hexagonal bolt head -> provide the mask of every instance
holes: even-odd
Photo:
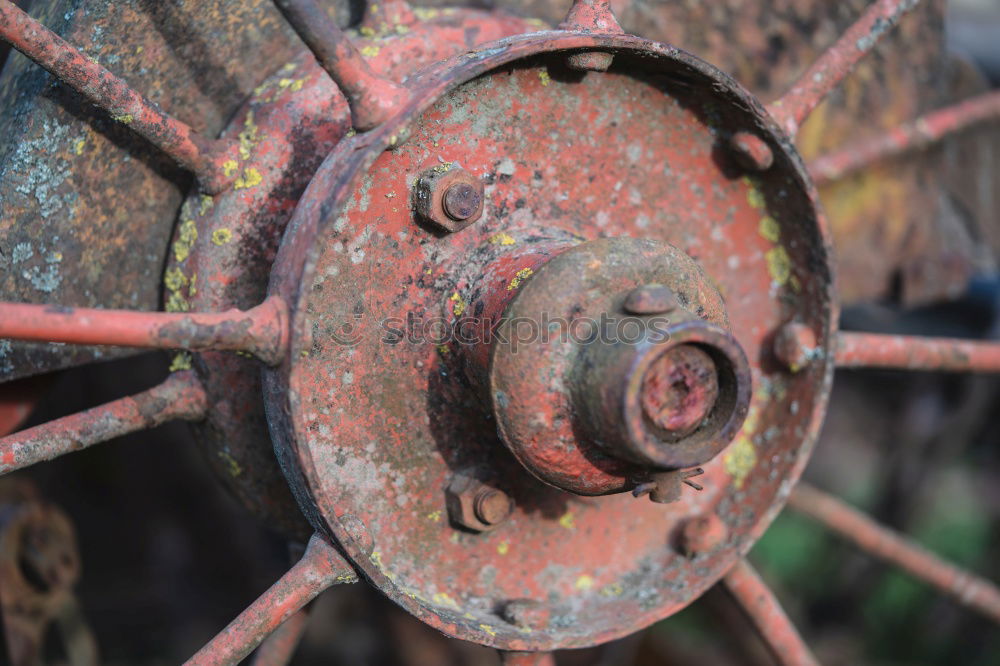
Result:
[[[643,315],[666,314],[680,307],[679,301],[674,293],[669,287],[659,284],[649,284],[634,289],[627,295],[622,308],[630,314]]]
[[[413,198],[414,205],[417,215],[423,220],[446,232],[456,232],[472,224],[482,215],[484,204],[484,185],[480,180],[456,164],[435,167],[422,173],[415,183]]]
[[[693,557],[710,552],[724,543],[728,538],[728,528],[717,515],[713,512],[689,520],[682,525],[679,536],[679,546],[683,553],[689,557]]]
[[[734,157],[741,167],[750,171],[767,171],[773,164],[774,159],[773,152],[766,142],[756,135],[748,132],[738,132],[730,138],[729,144]]]
[[[487,485],[468,475],[457,473],[446,490],[446,503],[450,519],[455,524],[479,532],[490,531],[506,520],[513,510],[512,500],[502,491]]]

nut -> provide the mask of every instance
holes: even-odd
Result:
[[[724,543],[728,537],[728,528],[714,512],[693,518],[684,523],[681,529],[679,537],[679,546],[686,556],[693,557],[710,552]]]
[[[546,604],[530,599],[515,599],[506,603],[503,608],[501,614],[504,620],[515,626],[535,630],[543,630],[548,626],[552,612]]]
[[[772,165],[774,160],[773,152],[766,142],[756,135],[748,132],[738,132],[730,138],[729,144],[735,158],[742,168],[760,172],[768,170]]]
[[[774,338],[773,347],[775,358],[793,373],[799,372],[807,367],[815,357],[817,352],[817,338],[812,329],[804,324],[796,322],[789,322],[780,328]]]
[[[665,314],[679,308],[680,304],[674,292],[668,286],[657,284],[651,284],[638,287],[628,294],[623,304],[623,309],[630,314],[641,315]]]
[[[512,500],[504,492],[483,483],[467,474],[456,474],[446,490],[446,503],[451,521],[455,524],[479,532],[490,531],[507,519],[513,510]]]
[[[423,172],[417,180],[414,189],[414,205],[417,215],[423,220],[447,232],[456,232],[477,221],[482,216],[484,200],[484,187],[483,182],[456,164],[449,164],[436,167]]]

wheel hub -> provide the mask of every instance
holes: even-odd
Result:
[[[834,315],[826,233],[800,160],[756,100],[725,75],[684,52],[629,36],[541,33],[500,41],[423,74],[413,100],[383,127],[343,141],[324,162],[301,199],[275,262],[270,290],[293,308],[292,349],[284,366],[264,373],[268,418],[280,458],[300,502],[318,529],[330,532],[370,581],[415,615],[450,635],[511,650],[571,647],[600,643],[635,631],[682,608],[715,582],[762,534],[805,464],[825,407],[832,366],[826,357]],[[525,344],[516,321],[540,322],[546,313],[573,323],[589,318],[650,323],[664,301],[671,305],[663,341],[650,325],[634,344],[581,344],[570,337]],[[440,211],[419,203],[439,175],[460,170],[483,188],[481,216],[450,227]],[[816,332],[817,360],[795,375],[782,368],[770,352],[775,333],[791,320]],[[747,172],[728,147],[736,132],[754,133],[774,156],[761,172]],[[566,58],[594,51],[614,56],[607,73],[575,71]],[[683,545],[680,536],[691,522],[714,525],[710,547]],[[701,492],[680,485],[702,466]],[[650,503],[622,493],[628,489],[659,501]]]

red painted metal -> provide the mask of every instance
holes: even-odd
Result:
[[[863,14],[813,65],[809,67],[782,97],[768,106],[768,110],[790,137],[794,138],[800,127],[813,110],[854,68],[861,59],[877,45],[881,38],[893,28],[906,13],[916,8],[922,0],[876,0]]]
[[[287,345],[287,310],[281,298],[268,298],[260,305],[245,311],[234,310],[222,313],[156,312],[141,312],[11,303],[0,303],[0,338],[80,344],[111,345],[165,349],[242,351],[254,355],[268,363],[278,363]]]
[[[382,123],[404,105],[410,97],[408,88],[376,74],[350,40],[314,0],[275,0],[275,4],[316,57],[318,61],[334,80],[346,98],[351,109],[353,127],[359,131],[367,131]]]
[[[307,628],[309,619],[308,607],[304,607],[292,615],[286,620],[266,638],[254,652],[250,666],[286,666],[291,660]]]
[[[810,172],[816,182],[822,184],[850,175],[876,162],[925,149],[976,124],[1000,119],[1000,91],[994,91],[930,113],[914,121],[847,145],[833,152],[819,157],[809,164]]]
[[[197,420],[203,418],[207,409],[204,390],[192,371],[173,374],[161,384],[149,390],[21,431],[0,439],[0,475],[60,456],[127,434],[151,428],[171,420]]]
[[[210,192],[221,191],[235,179],[226,175],[223,163],[238,157],[236,144],[207,139],[186,124],[162,112],[151,102],[130,87],[126,82],[80,52],[60,37],[46,28],[8,0],[0,0],[0,37],[28,57],[105,110],[114,118],[148,140],[198,176],[200,182]]]
[[[165,310],[171,311],[223,312],[231,308],[248,309],[265,299],[268,277],[284,228],[309,181],[328,153],[351,133],[351,115],[344,96],[308,50],[304,50],[257,84],[244,106],[237,111],[221,136],[240,142],[243,160],[239,186],[211,198],[193,189],[182,209],[163,278]],[[217,476],[254,515],[279,532],[304,543],[313,531],[294,500],[275,460],[261,396],[259,363],[232,353],[203,352],[195,359],[175,356],[175,364],[196,363],[211,405],[207,418],[191,427]],[[532,22],[500,12],[460,8],[418,10],[417,16],[398,3],[370,3],[364,24],[352,40],[374,70],[385,78],[404,81],[429,64],[475,49],[476,44],[534,30]],[[393,201],[399,205],[406,196],[401,192]]]
[[[902,569],[918,579],[933,586],[957,602],[987,616],[995,622],[1000,623],[1000,588],[991,582],[942,560],[919,545],[889,528],[879,524],[866,515],[837,498],[806,484],[798,484],[788,501],[790,507],[811,517],[871,555]]]
[[[993,372],[1000,372],[1000,342],[988,342],[957,339],[901,335],[890,335],[850,332],[839,332],[835,350],[837,367],[889,368],[912,371]]]
[[[358,578],[353,569],[326,539],[315,534],[310,540],[302,557],[296,564],[216,636],[186,662],[186,666],[230,666],[238,663],[253,651],[269,635],[323,591],[334,585],[357,582]]]
[[[749,563],[745,560],[741,560],[725,575],[724,582],[726,588],[740,605],[757,630],[778,663],[789,666],[818,666],[818,662],[803,640],[772,592]]]
[[[265,394],[271,431],[294,488],[318,529],[329,531],[371,582],[417,617],[450,635],[514,651],[592,645],[626,634],[679,610],[725,573],[763,531],[784,501],[779,489],[799,477],[825,408],[833,362],[828,350],[835,319],[825,233],[808,176],[758,102],[715,69],[681,51],[634,37],[550,31],[485,45],[425,72],[410,104],[380,127],[345,141],[325,160],[298,205],[272,271],[270,291],[287,299],[293,310],[292,348],[281,367],[265,371]],[[576,244],[603,236],[629,236],[671,242],[698,262],[725,295],[731,330],[750,361],[754,385],[748,421],[731,446],[704,467],[701,493],[690,489],[671,505],[636,500],[624,494],[580,499],[537,482],[507,453],[486,408],[494,397],[483,391],[468,351],[431,335],[408,340],[406,320],[454,322],[476,309],[485,269],[504,256],[515,270],[503,290],[513,295],[547,270],[515,265],[549,243]],[[486,183],[483,217],[459,232],[443,234],[420,225],[408,201],[414,177],[427,169],[456,163]],[[472,533],[448,524],[444,495],[451,478],[470,469],[477,479],[512,498],[515,511],[494,530]],[[794,376],[769,361],[773,331],[794,318],[817,331],[818,361]],[[752,130],[772,148],[775,163],[766,172],[739,179],[718,152],[719,131]],[[690,558],[676,546],[676,526],[716,508],[730,536],[713,551]],[[516,627],[497,610],[522,600],[539,602],[560,622],[537,628]],[[564,75],[566,56],[584,52],[611,52],[619,66],[605,74]],[[664,85],[651,86],[633,72],[648,74]],[[408,141],[387,153],[396,136]],[[392,319],[403,323],[393,338]]]

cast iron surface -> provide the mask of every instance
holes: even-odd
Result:
[[[300,202],[276,261],[269,290],[294,305],[293,346],[284,366],[264,372],[269,422],[294,489],[317,528],[331,531],[368,578],[418,617],[451,635],[510,649],[580,646],[625,635],[683,607],[713,583],[768,525],[805,463],[824,409],[832,367],[826,355],[794,377],[778,370],[768,355],[774,329],[793,318],[814,327],[822,349],[827,349],[835,316],[826,232],[799,159],[753,98],[725,75],[685,52],[632,37],[541,33],[487,45],[424,76],[417,99],[379,130],[346,140],[323,164]],[[621,235],[667,239],[696,259],[720,287],[735,335],[750,359],[756,388],[745,427],[729,449],[706,467],[706,491],[665,507],[622,495],[586,500],[534,482],[504,451],[472,388],[448,371],[449,349],[431,341],[386,343],[376,322],[387,317],[425,316],[462,303],[461,267],[482,246],[545,227],[587,238]],[[416,175],[437,164],[456,162],[488,182],[483,219],[457,234],[441,235],[418,226],[403,202]],[[488,534],[468,535],[448,526],[442,496],[451,473],[472,464],[494,469],[492,481],[514,497],[516,508],[508,522]],[[714,511],[725,521],[731,537],[715,551],[688,560],[671,545],[672,531],[686,518]],[[729,166],[719,141],[738,129],[762,133],[776,154],[774,169],[751,179]],[[501,605],[522,597],[548,603],[554,618],[548,628],[515,627],[497,617]],[[591,47],[617,53],[610,73],[581,75],[562,69],[565,52]],[[576,159],[552,159],[564,150]]]

